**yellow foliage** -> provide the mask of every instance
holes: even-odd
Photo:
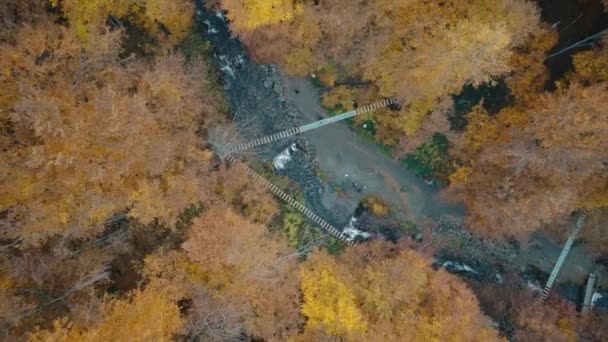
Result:
[[[511,76],[507,78],[507,83],[517,103],[525,103],[532,100],[543,91],[545,83],[548,78],[548,71],[544,64],[547,52],[557,43],[558,33],[550,28],[545,27],[528,38],[523,48],[516,51],[512,54],[509,62],[514,72]]]
[[[201,266],[197,263],[192,261],[185,256],[181,256],[181,257],[177,259],[176,268],[186,274],[190,282],[199,283],[206,283],[209,279],[209,274],[203,270]]]
[[[333,64],[329,64],[325,66],[322,69],[316,73],[322,85],[328,88],[333,88],[337,79],[337,69],[335,65]]]
[[[394,23],[393,35],[375,56],[364,64],[364,78],[373,81],[379,88],[382,96],[392,96],[396,94],[411,101],[418,101],[423,98],[433,99],[442,98],[458,92],[466,84],[478,85],[510,71],[509,59],[513,48],[521,45],[528,34],[537,30],[539,18],[537,11],[532,4],[505,0],[496,2],[480,1],[459,1],[451,6],[435,6],[422,2],[407,2],[403,3],[384,0],[379,2],[386,15],[397,17]],[[416,131],[418,122],[425,117],[421,111],[415,111],[415,119],[411,119],[409,135]]]
[[[179,309],[176,304],[169,300],[162,290],[150,288],[143,291],[138,290],[133,293],[131,299],[117,300],[108,305],[102,320],[97,326],[87,329],[80,327],[75,327],[64,319],[54,321],[52,330],[36,330],[28,335],[28,342],[59,341],[65,342],[74,341],[90,341],[94,342],[119,341],[171,341],[173,336],[182,325]]]
[[[467,84],[480,85],[511,73],[516,66],[511,62],[512,54],[541,29],[539,10],[533,2],[518,0],[454,0],[441,5],[434,1],[397,1],[391,0],[357,1],[338,0],[315,3],[308,1],[264,0],[256,2],[256,8],[249,3],[254,1],[222,0],[223,8],[228,10],[232,26],[252,52],[265,62],[277,62],[286,67],[287,72],[303,75],[318,64],[323,65],[333,60],[347,73],[346,77],[368,81],[368,87],[374,88],[381,97],[398,97],[407,100],[410,108],[399,112],[399,121],[381,117],[376,138],[393,145],[398,143],[404,133],[410,136],[416,133],[429,113],[436,110],[451,95],[458,93]],[[328,86],[336,82],[332,70],[320,69],[321,81]],[[302,4],[304,14],[283,17],[283,13],[296,13],[293,3]],[[275,16],[269,19],[270,15],[258,8],[272,7]],[[247,26],[251,16],[260,19]],[[310,32],[305,37],[302,32]]]
[[[337,265],[329,256],[324,256],[311,260],[301,271],[301,284],[304,300],[302,307],[302,313],[308,318],[307,325],[313,328],[322,327],[330,334],[338,336],[345,335],[354,331],[363,331],[366,327],[366,323],[359,309],[354,293],[350,289],[347,281],[338,278]]]
[[[499,128],[496,124],[496,121],[487,114],[481,105],[477,105],[467,116],[468,123],[464,135],[464,140],[465,144],[474,150],[477,150],[484,146],[487,142],[495,141],[499,136]]]
[[[419,98],[409,103],[407,107],[403,112],[403,120],[399,128],[403,131],[408,135],[411,136],[415,135],[422,125],[424,120],[430,112],[430,111],[434,109],[436,105],[434,101],[427,97]],[[381,120],[381,117],[378,119]]]
[[[386,128],[386,125],[378,126],[382,129],[376,131],[374,138],[382,144],[387,146],[392,147],[396,146],[400,141],[399,137],[402,135],[402,132],[394,128],[394,126],[390,128]]]
[[[593,179],[587,183],[589,183],[589,188],[593,189],[591,193],[587,193],[582,196],[581,201],[577,207],[589,209],[604,207],[608,207],[608,181],[604,180],[602,185],[602,179]]]
[[[511,70],[508,66],[509,49],[512,37],[505,27],[499,24],[492,25],[478,22],[458,21],[452,29],[445,32],[442,39],[433,39],[415,46],[417,50],[406,57],[404,66],[404,59],[397,56],[403,56],[403,47],[401,41],[396,36],[383,52],[383,58],[370,63],[370,69],[365,72],[366,79],[374,81],[379,88],[382,95],[387,96],[398,94],[402,97],[412,99],[424,97],[434,98],[443,97],[458,92],[467,82],[476,85],[490,81],[492,76],[504,74]]]
[[[267,224],[279,213],[279,208],[277,202],[270,196],[266,193],[260,194],[259,192],[251,191],[243,193],[242,202],[245,206],[243,213],[246,218],[256,223]]]
[[[498,122],[506,127],[517,127],[523,129],[527,126],[529,122],[525,109],[518,107],[508,107],[501,110],[496,116]]]
[[[301,286],[304,298],[301,312],[309,318],[303,334],[303,340],[325,340],[318,336],[319,331],[346,341],[475,341],[484,342],[500,340],[486,317],[481,313],[475,296],[460,279],[443,271],[435,272],[431,267],[429,260],[412,250],[400,250],[391,245],[375,242],[367,245],[348,249],[340,256],[331,257],[324,253],[312,254],[301,266],[302,282]]]
[[[380,110],[374,113],[374,118],[378,125],[376,138],[380,141],[387,145],[393,145],[399,142],[399,139],[405,134],[409,137],[415,136],[422,126],[425,120],[432,110],[438,110],[441,104],[427,97],[422,97],[411,101],[403,109],[398,112],[387,109]]]
[[[245,274],[251,277],[259,276],[264,272],[270,272],[274,266],[275,258],[285,247],[281,242],[266,238],[266,228],[262,225],[252,223],[230,208],[222,207],[214,207],[195,220],[188,239],[182,246],[190,259],[199,263],[200,269],[199,276],[206,274],[213,275],[208,277],[208,285],[219,288],[236,281],[234,277],[241,277],[240,281],[244,281]],[[263,248],[264,253],[260,252],[257,247]],[[249,273],[259,272],[254,275]]]
[[[304,76],[308,73],[312,66],[313,60],[313,56],[311,50],[307,48],[303,48],[299,49],[295,49],[288,53],[284,58],[283,64],[288,73],[298,76]]]
[[[234,274],[228,270],[224,270],[220,271],[216,268],[211,268],[192,260],[185,254],[183,250],[174,250],[164,253],[160,252],[148,256],[144,259],[143,276],[149,281],[155,284],[156,288],[164,288],[170,298],[175,299],[183,298],[184,294],[189,292],[192,286],[197,287],[204,286],[205,288],[222,291],[233,282],[232,277]]]
[[[112,303],[111,307],[102,324],[96,329],[88,334],[93,340],[102,341],[117,341],[127,339],[133,341],[170,341],[173,334],[178,330],[182,323],[180,317],[179,309],[175,303],[171,302],[161,290],[151,289],[147,289],[143,291],[135,291],[132,300],[119,300]]]
[[[373,203],[371,206],[371,212],[376,216],[384,216],[388,214],[389,210],[387,207],[382,204],[378,203]]]
[[[389,212],[389,208],[387,204],[379,196],[375,195],[371,195],[363,200],[363,204],[365,208],[369,209],[373,215],[378,216],[386,216]]]
[[[132,3],[132,0],[127,1],[123,0],[50,0],[51,5],[55,7],[60,7],[64,14],[70,21],[71,25],[81,40],[87,42],[91,40],[93,36],[98,35],[99,29],[105,25],[108,14],[111,14],[117,17],[121,17],[127,14]]]
[[[323,94],[321,99],[324,107],[329,108],[333,110],[345,111],[350,111],[354,109],[355,96],[353,92],[349,87],[345,86],[338,86]]]
[[[13,279],[7,269],[4,265],[0,264],[0,291],[5,290],[12,288],[15,284],[15,283]]]
[[[557,320],[555,324],[558,330],[562,332],[565,336],[567,340],[573,342],[578,340],[577,337],[577,331],[576,326],[577,322],[573,318],[565,317]]]
[[[289,29],[289,39],[293,42],[297,43],[300,47],[312,48],[322,40],[322,33],[319,22],[319,19],[315,12],[308,8],[301,9],[301,5],[296,5],[296,15],[291,25],[286,25]],[[272,30],[272,26],[268,27]]]
[[[573,55],[573,61],[575,72],[573,76],[576,80],[592,83],[604,81],[608,81],[608,48],[604,46],[605,47],[597,48],[592,50],[579,52]]]
[[[468,206],[468,224],[479,232],[497,237],[506,234],[524,238],[537,227],[575,209],[603,206],[607,203],[607,175],[602,161],[608,159],[608,114],[606,110],[608,102],[607,84],[600,82],[584,86],[577,83],[566,83],[567,87],[540,95],[523,106],[505,109],[495,117],[490,117],[478,107],[468,116],[469,122],[459,147],[465,156],[462,161],[476,161],[471,164],[475,177],[470,177],[464,187],[454,190]]]
[[[293,19],[297,15],[303,11],[303,6],[299,3],[289,0],[222,0],[223,7],[228,11],[227,16],[238,29],[248,30],[252,30],[261,26],[276,24]]]
[[[608,99],[608,83],[599,83],[586,87],[579,84],[573,83],[567,89],[559,90],[551,94],[545,94],[531,111],[536,116],[541,118],[535,118],[534,125],[528,126],[528,131],[537,131],[536,137],[541,139],[541,146],[550,148],[555,146],[572,147],[593,151],[599,155],[606,152],[604,147],[608,145],[608,135],[603,134],[604,130],[608,129],[608,114],[605,110]]]
[[[455,186],[463,184],[467,182],[468,177],[472,172],[473,171],[471,167],[465,166],[460,166],[449,176],[450,186]]]
[[[389,41],[389,43],[384,46],[376,58],[368,63],[364,72],[363,77],[368,80],[373,80],[375,85],[378,89],[379,95],[386,97],[392,96],[396,93],[398,81],[395,77],[396,76],[390,64],[391,64],[402,55],[403,51],[402,43],[397,36],[393,35]]]
[[[112,15],[118,18],[130,15],[136,23],[158,39],[163,44],[173,45],[181,41],[189,33],[192,23],[194,12],[194,2],[185,0],[63,0],[49,0],[52,6],[59,7],[70,22],[71,26],[81,40],[91,48],[96,47],[87,43],[96,43],[100,33],[105,26],[108,15]],[[167,37],[163,31],[161,24],[170,33]]]
[[[185,242],[182,246],[190,261],[198,263],[198,267],[194,267],[189,263],[179,262],[179,273],[191,274],[205,282],[205,287],[222,296],[234,301],[248,316],[246,327],[251,334],[268,340],[286,340],[285,336],[290,334],[299,327],[299,307],[300,299],[297,291],[298,273],[287,271],[296,267],[297,259],[293,250],[287,247],[285,241],[271,238],[265,226],[247,221],[244,217],[225,205],[219,204],[211,207],[195,220]],[[289,254],[293,257],[283,257]]]
[[[4,163],[0,171],[0,209],[17,218],[7,238],[24,238],[27,243],[40,243],[49,236],[67,234],[80,237],[89,237],[99,231],[104,220],[113,213],[132,207],[133,215],[147,223],[157,218],[164,224],[173,224],[181,209],[203,197],[201,168],[210,158],[198,148],[201,139],[196,135],[196,124],[201,114],[213,114],[213,101],[205,101],[197,69],[187,69],[180,56],[159,56],[154,62],[119,61],[120,31],[102,34],[94,50],[84,50],[75,33],[55,24],[47,24],[39,27],[25,26],[18,31],[13,42],[0,45],[0,70],[13,70],[8,73],[0,72],[0,87],[20,88],[16,98],[1,103],[0,112],[7,117],[0,130],[0,156]]]
[[[144,28],[154,36],[158,38],[165,46],[170,47],[180,42],[187,36],[191,29],[195,7],[194,2],[187,0],[140,0],[135,3],[132,9],[135,22]],[[161,25],[168,31],[168,35],[165,34]]]
[[[76,327],[66,318],[61,318],[52,322],[52,330],[44,330],[36,329],[27,335],[27,342],[78,342],[86,340],[86,335],[83,329]]]

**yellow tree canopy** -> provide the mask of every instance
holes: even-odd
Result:
[[[499,341],[497,333],[490,325],[489,319],[481,313],[475,296],[460,280],[444,271],[433,271],[427,259],[413,251],[398,251],[386,244],[375,242],[368,246],[360,246],[347,250],[336,258],[320,253],[311,256],[301,267],[302,282],[301,286],[304,298],[302,312],[308,319],[303,338],[307,339],[322,334],[344,338],[349,341]]]
[[[195,6],[194,1],[184,0],[135,0],[132,8],[131,15],[135,22],[159,40],[161,44],[167,47],[171,47],[182,41],[190,32],[192,25]]]
[[[532,2],[521,0],[452,0],[439,3],[433,2],[381,0],[350,0],[322,1],[317,4],[304,2],[301,16],[292,1],[255,1],[256,5],[250,5],[250,1],[224,0],[220,3],[228,11],[234,32],[239,34],[254,56],[264,62],[280,62],[288,72],[300,75],[316,71],[331,62],[340,63],[354,77],[369,81],[378,89],[378,96],[396,96],[405,100],[405,105],[396,120],[391,114],[382,112],[377,115],[379,130],[392,130],[392,140],[397,142],[400,134],[414,135],[430,112],[434,111],[451,94],[457,93],[467,84],[479,85],[505,75],[513,70],[512,56],[515,50],[526,42],[528,38],[541,30],[539,11]],[[272,7],[273,16],[264,15],[266,9]],[[301,31],[308,32],[307,36],[302,36]],[[386,136],[383,141],[391,141]]]
[[[461,180],[460,184],[454,184],[453,190],[468,206],[470,226],[480,232],[496,236],[511,235],[521,237],[560,216],[565,215],[581,207],[590,208],[608,205],[608,178],[606,174],[604,161],[608,158],[608,135],[604,134],[608,127],[608,84],[599,82],[587,87],[574,83],[553,93],[546,93],[524,107],[506,108],[493,118],[478,110],[470,115],[470,121],[463,139],[456,146],[452,153],[460,159],[463,165],[470,165],[465,182],[457,174],[452,178]]]
[[[354,292],[349,286],[349,279],[341,278],[338,271],[338,265],[325,253],[308,260],[306,266],[302,268],[301,274],[302,280],[301,286],[305,302],[302,306],[302,314],[308,318],[307,326],[313,328],[322,327],[329,335],[342,336],[354,332],[364,332],[367,324],[362,314]]]
[[[592,50],[579,52],[573,55],[573,62],[575,71],[572,77],[576,81],[589,83],[602,82],[608,81],[608,38],[604,38],[602,45]]]
[[[223,6],[228,12],[228,17],[236,28],[240,30],[251,30],[261,26],[270,25],[293,19],[298,14],[302,12],[302,6],[291,0],[225,0],[221,2]]]
[[[299,313],[300,295],[297,290],[298,275],[295,271],[297,260],[294,255],[287,257],[294,252],[284,242],[269,236],[265,226],[251,222],[236,212],[225,203],[218,203],[210,208],[200,217],[194,223],[183,246],[186,255],[192,262],[183,264],[192,278],[197,279],[200,283],[236,304],[245,315],[244,326],[252,336],[274,341],[285,340],[299,329],[302,319]]]
[[[68,19],[72,27],[82,41],[97,44],[98,35],[103,31],[109,14],[119,18],[130,16],[132,20],[158,39],[162,44],[171,46],[181,41],[188,33],[191,27],[194,13],[194,2],[186,0],[63,0],[49,0],[52,6],[60,8],[63,13]],[[92,49],[95,45],[88,45]]]
[[[27,340],[33,342],[53,341],[60,342],[95,341],[101,342],[126,340],[131,341],[173,341],[172,337],[182,325],[179,309],[175,302],[171,301],[162,289],[152,287],[142,291],[134,291],[128,299],[121,299],[110,302],[105,309],[101,322],[92,328],[75,326],[65,319],[58,320],[53,323],[53,328],[49,330],[38,330],[28,334]]]
[[[83,50],[74,33],[57,25],[46,25],[38,27],[22,27],[13,43],[0,45],[0,86],[7,91],[1,101],[0,135],[1,155],[4,164],[0,172],[0,208],[8,211],[11,228],[2,231],[6,238],[23,237],[32,242],[41,241],[53,235],[86,237],[99,231],[100,224],[113,213],[131,208],[131,215],[146,223],[159,217],[163,223],[172,224],[182,208],[199,200],[205,189],[202,171],[210,154],[199,147],[200,141],[195,132],[199,122],[214,116],[214,100],[204,92],[202,65],[187,71],[182,58],[174,55],[160,56],[151,64],[119,61],[118,54],[120,42],[120,33],[105,33],[94,50]]]
[[[78,37],[84,41],[88,41],[98,34],[101,27],[105,26],[106,19],[110,14],[118,17],[122,17],[127,14],[133,1],[117,0],[49,0],[53,7],[60,7],[63,12],[69,19],[72,26]]]

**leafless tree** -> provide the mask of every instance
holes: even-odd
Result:
[[[91,272],[84,275],[71,287],[60,296],[49,301],[40,306],[37,310],[44,310],[49,306],[57,302],[65,300],[69,296],[74,293],[85,289],[91,286],[101,282],[108,281],[110,274],[108,266],[103,266],[97,269],[96,269]]]
[[[208,341],[212,342],[233,341],[240,341],[243,330],[242,323],[245,313],[241,308],[234,304],[226,302],[225,300],[213,298],[204,288],[200,287],[193,290],[192,305],[185,322],[184,331],[189,341]]]
[[[304,256],[314,249],[325,245],[327,241],[327,235],[321,234],[312,239],[308,242],[297,249],[297,250],[290,254],[277,258],[276,263],[278,265],[286,261],[291,258]]]
[[[243,113],[242,107],[238,107],[234,115],[229,123],[215,126],[210,128],[207,140],[212,145],[214,150],[222,159],[227,156],[233,154],[233,150],[238,146],[251,140],[256,137],[257,130],[254,123],[256,119],[253,117],[245,119],[240,117]],[[256,150],[249,150],[247,151],[240,151],[239,154],[250,155],[256,155]]]

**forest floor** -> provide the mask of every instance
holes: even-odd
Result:
[[[342,190],[346,198],[358,202],[363,198],[373,194],[378,195],[390,204],[393,212],[401,219],[408,219],[417,223],[421,223],[428,218],[437,219],[442,215],[464,216],[464,207],[441,202],[438,198],[438,188],[435,184],[429,185],[397,161],[389,158],[376,146],[359,136],[344,123],[338,123],[304,133],[312,148],[315,162],[324,173],[325,181]],[[287,101],[293,104],[301,116],[301,123],[309,123],[329,116],[320,104],[320,90],[307,79],[291,77],[281,73]],[[359,193],[352,184],[357,184],[359,188],[366,187]]]

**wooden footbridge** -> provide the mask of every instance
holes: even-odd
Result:
[[[297,210],[323,230],[348,245],[353,246],[357,243],[357,240],[347,236],[339,229],[330,224],[303,204],[299,202],[245,164],[238,161],[238,154],[256,147],[291,137],[304,132],[316,129],[363,114],[370,113],[382,108],[393,105],[397,105],[401,102],[394,98],[389,98],[335,116],[258,138],[245,143],[238,144],[234,146],[214,146],[219,156],[236,167],[244,169],[249,176],[261,182],[271,192]],[[576,224],[564,246],[561,253],[547,282],[541,297],[541,302],[546,300],[577,235],[582,227],[586,217],[586,213],[582,213],[578,218]]]
[[[221,158],[234,165],[245,170],[249,176],[263,183],[266,188],[278,197],[293,207],[313,222],[324,231],[347,244],[352,245],[356,244],[356,240],[348,237],[339,229],[330,224],[318,215],[301,203],[297,201],[275,185],[243,163],[238,163],[238,154],[262,145],[285,139],[304,132],[316,129],[363,114],[370,113],[377,110],[391,105],[395,105],[399,103],[398,99],[390,98],[375,103],[357,108],[357,109],[304,125],[258,138],[251,141],[233,146],[214,146],[218,154]]]

